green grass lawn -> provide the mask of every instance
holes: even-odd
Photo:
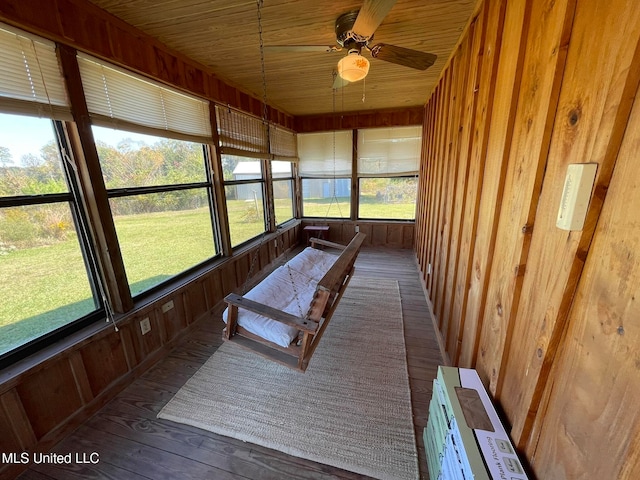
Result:
[[[415,202],[401,203],[382,203],[378,201],[373,197],[362,196],[360,199],[359,212],[358,217],[364,219],[384,219],[411,220],[415,219]],[[349,198],[341,197],[330,199],[305,199],[303,203],[303,212],[305,217],[350,218],[350,202]]]
[[[0,258],[0,284],[2,288],[2,300],[0,304],[0,354],[93,311],[95,307],[76,235],[71,235],[66,239],[46,246],[4,251]],[[116,217],[115,222],[129,283],[134,295],[143,291],[215,255],[208,208],[194,210],[122,216]],[[228,201],[228,207],[232,244],[237,245],[264,232],[262,214],[256,215],[247,201]],[[349,217],[349,199],[325,200],[305,201],[305,217]],[[384,205],[366,202],[361,205],[361,218],[413,218],[415,206],[402,204]],[[291,201],[276,200],[276,217],[280,223],[291,217]]]

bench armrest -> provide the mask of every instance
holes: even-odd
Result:
[[[316,244],[338,249],[343,250],[347,247],[346,246],[341,244],[336,243],[326,240],[313,237],[309,239],[311,246],[315,248]]]

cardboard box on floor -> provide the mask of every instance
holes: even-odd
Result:
[[[434,479],[513,480],[528,480],[515,449],[496,412],[492,402],[475,370],[440,366],[434,385],[428,424],[424,432],[430,474]]]

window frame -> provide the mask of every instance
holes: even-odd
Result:
[[[239,249],[257,239],[265,236],[269,230],[269,217],[267,197],[266,180],[266,159],[255,156],[243,156],[241,151],[236,151],[233,153],[222,153],[221,158],[226,155],[240,158],[260,163],[260,176],[255,178],[236,180],[230,180],[222,179],[223,194],[225,198],[225,202],[227,211],[227,225],[229,232],[229,240],[232,251]],[[235,245],[231,242],[231,223],[229,220],[229,215],[228,200],[226,192],[226,187],[231,186],[249,185],[252,184],[259,184],[261,188],[262,198],[263,231]]]
[[[295,199],[296,197],[296,162],[292,159],[274,159],[270,161],[269,167],[271,171],[272,196],[274,212],[274,221],[277,228],[287,224],[288,223],[295,220],[297,211]],[[292,216],[279,224],[277,217],[275,210],[276,210],[275,185],[279,182],[289,182],[289,186],[291,193]],[[273,161],[290,163],[290,176],[277,176],[273,174]]]
[[[182,184],[165,184],[150,186],[105,188],[107,200],[145,195],[191,190],[205,190],[207,195],[210,221],[212,232],[213,250],[215,254],[201,261],[145,290],[134,294],[131,290],[131,282],[127,282],[133,300],[143,299],[151,296],[163,289],[171,282],[185,278],[197,270],[203,265],[221,257],[222,253],[220,238],[219,219],[216,208],[214,190],[213,173],[210,167],[209,149],[206,144],[200,144],[203,163],[202,167],[205,174],[205,180],[198,182],[190,182]],[[193,140],[179,140],[169,136],[162,136],[160,131],[154,133],[144,133],[148,135],[152,135],[159,139],[170,139],[176,141],[187,141],[196,144]],[[117,129],[117,131],[128,133],[136,133],[125,129]],[[126,263],[124,267],[126,273]]]
[[[53,123],[56,144],[63,168],[65,178],[68,188],[67,192],[45,194],[23,195],[0,197],[0,208],[67,203],[74,221],[74,229],[77,235],[80,251],[84,261],[87,278],[93,297],[95,309],[91,312],[37,337],[5,353],[0,355],[0,370],[41,350],[100,320],[104,320],[107,314],[104,295],[91,236],[88,227],[89,223],[82,199],[80,187],[73,169],[64,159],[63,152],[71,152],[69,147],[63,122],[59,120],[47,119]]]
[[[414,206],[413,217],[411,218],[376,217],[366,217],[361,215],[361,208],[362,204],[361,200],[362,192],[362,186],[361,182],[364,180],[385,179],[389,180],[394,179],[403,179],[407,180],[411,179],[415,179],[417,184],[419,178],[417,174],[413,174],[409,175],[387,176],[370,177],[372,176],[362,176],[357,178],[358,184],[358,193],[357,204],[358,206],[357,219],[364,221],[383,221],[406,222],[415,222],[416,214],[415,203]]]

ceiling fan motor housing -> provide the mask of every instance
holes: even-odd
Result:
[[[364,46],[366,46],[367,42],[373,38],[373,34],[369,37],[364,37],[355,33],[352,29],[358,16],[359,10],[355,10],[346,13],[337,18],[335,25],[336,40],[338,44],[347,49],[358,49],[358,52]]]

